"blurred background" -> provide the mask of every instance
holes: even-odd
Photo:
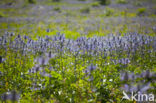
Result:
[[[96,34],[100,36],[105,35],[112,33],[116,34],[121,33],[134,32],[151,35],[155,35],[156,31],[156,0],[0,0],[0,35],[4,34],[5,31],[13,32],[17,33],[26,34],[30,36],[35,37],[38,35],[42,36],[47,35],[51,35],[56,34],[56,32],[66,33],[69,37],[76,38],[82,35],[85,36],[90,37]]]

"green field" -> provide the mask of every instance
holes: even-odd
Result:
[[[156,0],[1,0],[0,3],[0,102],[9,103],[88,103],[119,103],[156,102],[155,95],[156,97],[156,17]],[[124,99],[124,93],[128,94],[129,100]],[[132,92],[137,94],[136,98],[132,98]],[[144,94],[144,96],[139,96],[139,94]]]

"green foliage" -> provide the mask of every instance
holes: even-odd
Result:
[[[105,16],[109,16],[113,15],[114,11],[114,9],[109,8],[105,8],[104,11]]]
[[[84,13],[90,13],[90,8],[89,7],[85,7],[79,10],[81,11],[79,12]]]
[[[14,89],[19,91],[26,92],[24,93],[28,92],[29,88],[26,86],[31,85],[30,76],[27,75],[29,68],[31,68],[33,65],[30,63],[34,60],[33,59],[31,55],[28,60],[28,57],[21,56],[23,55],[18,51],[17,50],[17,54],[11,54],[14,52],[9,50],[7,53],[6,59],[5,62],[6,63],[0,64],[0,69],[1,67],[0,71],[4,72],[2,73],[4,74],[0,76],[2,77],[0,80],[2,81],[0,82],[6,84],[2,86],[4,88],[0,88],[0,94],[1,94],[7,91],[8,90],[12,90]],[[19,82],[21,83],[18,83]]]
[[[0,10],[0,18],[7,16],[2,12]]]
[[[116,2],[120,4],[126,4],[128,2],[125,0],[117,0]]]
[[[139,1],[137,1],[133,3],[135,4],[133,5],[137,6],[141,6],[143,4]]]
[[[95,2],[90,5],[93,7],[99,7],[100,6],[99,2]]]
[[[137,11],[137,15],[139,16],[144,15],[145,11],[146,13],[146,8],[138,8]]]
[[[109,5],[111,2],[111,0],[98,0],[101,5]]]
[[[37,3],[36,2],[36,0],[28,0],[28,3],[33,4]]]
[[[54,9],[52,10],[59,12],[61,12],[61,8],[59,7],[54,7]]]

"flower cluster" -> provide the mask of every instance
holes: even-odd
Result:
[[[149,36],[145,35],[140,35],[136,33],[134,34],[125,34],[125,36],[115,35],[112,34],[104,37],[97,37],[97,36],[90,38],[82,37],[75,39],[77,40],[67,39],[66,40],[65,35],[62,35],[59,33],[56,35],[52,37],[47,36],[44,38],[40,37],[36,40],[31,39],[29,36],[23,36],[19,35],[15,37],[14,38],[14,40],[10,39],[14,36],[14,33],[10,33],[6,32],[0,39],[0,43],[1,47],[2,48],[6,49],[8,47],[12,49],[19,50],[23,51],[23,53],[33,52],[34,54],[38,52],[47,53],[50,51],[50,52],[55,53],[61,52],[64,53],[69,52],[74,54],[81,55],[85,54],[95,56],[107,56],[125,53],[125,54],[129,56],[130,54],[135,55],[135,53],[138,49],[144,56],[144,50],[145,52],[146,48],[150,48],[151,49],[147,51],[150,52],[155,52],[156,50],[156,37]]]
[[[15,84],[18,86],[25,85],[26,84],[25,79],[29,81],[29,86],[25,87],[26,90],[30,90],[34,92],[38,91],[42,92],[41,96],[45,96],[45,92],[48,99],[52,95],[56,96],[58,100],[63,101],[67,99],[66,97],[68,96],[73,99],[75,94],[78,94],[85,97],[82,98],[94,98],[99,99],[103,98],[107,101],[107,96],[112,97],[112,93],[114,95],[115,90],[118,96],[117,90],[121,89],[127,91],[125,92],[134,91],[147,92],[148,90],[153,88],[153,82],[155,77],[155,73],[153,71],[155,65],[156,51],[156,37],[152,36],[137,34],[137,33],[121,35],[115,35],[111,34],[106,36],[98,37],[100,36],[89,37],[91,38],[84,37],[80,37],[76,39],[69,39],[65,37],[65,35],[59,33],[53,36],[37,37],[37,39],[32,39],[31,37],[24,35],[16,35],[13,33],[6,32],[0,39],[0,52],[3,52],[0,55],[0,66],[4,69],[0,69],[0,75],[4,78],[8,78],[8,76],[13,76],[12,81],[15,83],[10,83],[10,87]],[[1,79],[0,83],[3,87],[7,87],[8,80]],[[5,91],[2,99],[6,100],[12,98],[10,95],[6,96]],[[16,82],[23,80],[22,84]],[[92,95],[88,95],[89,91]],[[13,99],[16,100],[16,95]],[[74,94],[73,91],[78,92]],[[17,93],[13,92],[15,96],[15,94]],[[70,100],[67,100],[68,103]]]
[[[144,93],[148,91],[148,90],[153,88],[151,85],[151,83],[155,82],[155,79],[154,79],[156,76],[156,74],[149,71],[149,70],[145,70],[147,71],[140,73],[142,74],[134,74],[133,72],[127,73],[129,72],[122,72],[121,75],[121,81],[126,82],[123,86],[122,88],[127,92],[136,91],[140,91],[138,92]],[[127,83],[128,82],[130,83]]]

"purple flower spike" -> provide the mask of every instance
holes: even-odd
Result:
[[[126,81],[129,79],[128,74],[129,73],[125,72],[124,79]]]
[[[92,71],[96,69],[96,65],[95,67],[92,63],[89,67],[88,65],[88,69],[91,71]]]
[[[124,85],[124,89],[127,93],[130,89],[130,88],[128,84],[126,84]]]
[[[46,32],[50,32],[50,29],[47,29]]]

